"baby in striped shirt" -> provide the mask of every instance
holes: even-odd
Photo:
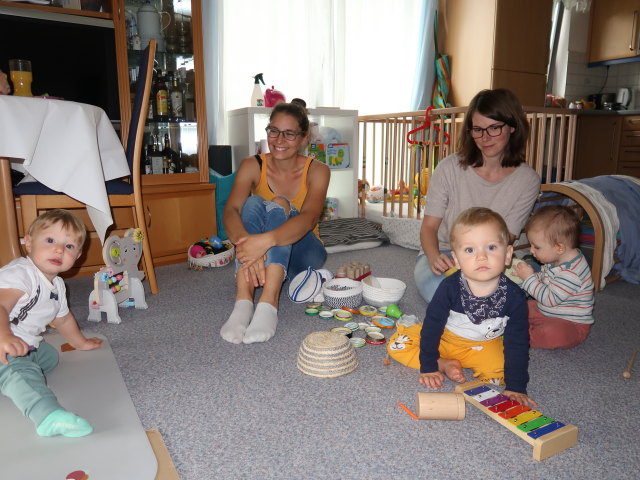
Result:
[[[579,248],[580,220],[574,210],[566,206],[550,205],[536,210],[528,220],[525,229],[531,247],[530,251],[542,265],[541,272],[535,273],[532,267],[524,262],[517,263],[515,271],[516,275],[523,280],[522,287],[534,300],[528,300],[528,309],[530,344],[531,348],[554,349],[568,349],[582,343],[587,337],[594,320],[592,314],[594,299],[594,288],[590,268],[585,257]]]

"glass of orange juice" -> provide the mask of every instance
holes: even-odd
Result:
[[[29,97],[33,96],[31,91],[32,75],[31,63],[29,60],[19,59],[10,59],[9,62],[10,78],[13,85],[14,96],[25,96]]]

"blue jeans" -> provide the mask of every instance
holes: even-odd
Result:
[[[416,285],[420,294],[428,304],[430,302],[438,287],[445,277],[445,274],[438,275],[434,274],[431,269],[427,258],[425,254],[420,254],[416,260],[416,264],[414,270],[414,277]],[[441,252],[450,256],[450,251],[443,251]]]
[[[289,278],[293,278],[298,273],[305,270],[310,266],[315,269],[322,268],[326,259],[327,253],[323,245],[311,230],[294,244],[285,246],[276,246],[269,249],[266,254],[265,267],[271,264],[281,265]],[[254,195],[249,197],[243,206],[241,216],[244,226],[249,234],[258,234],[274,230],[299,213],[291,203],[288,216],[282,206],[274,202],[266,201],[261,197]],[[236,259],[236,271],[240,263]]]
[[[33,351],[22,357],[15,357],[8,355],[9,365],[0,364],[0,392],[10,398],[22,413],[33,421],[36,427],[51,413],[55,410],[62,408],[53,393],[46,384],[45,374],[52,370],[58,364],[58,355],[56,349],[45,342],[41,341],[37,350]]]

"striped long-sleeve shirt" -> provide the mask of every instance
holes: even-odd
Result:
[[[578,323],[590,324],[594,322],[592,314],[594,299],[594,287],[590,268],[584,255],[578,249],[578,255],[570,261],[554,266],[550,264],[543,265],[541,271],[530,276],[523,281],[522,288],[537,301],[539,311],[547,316],[561,318]]]

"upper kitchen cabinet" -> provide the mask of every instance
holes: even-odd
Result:
[[[448,100],[454,106],[466,106],[479,90],[490,88],[507,88],[513,91],[524,105],[543,106],[545,94],[547,65],[551,24],[552,0],[446,0],[439,16],[439,27],[444,33],[444,47],[441,52],[450,56],[452,86]]]
[[[640,60],[640,0],[593,0],[591,8],[588,63],[593,63],[617,60],[628,60]]]
[[[121,93],[126,96],[135,91],[138,73],[138,64],[141,53],[152,37],[157,41],[154,78],[145,132],[145,170],[142,179],[144,185],[158,185],[208,182],[208,149],[201,19],[201,0],[124,0],[123,17],[127,55],[119,58],[119,70],[128,72],[128,91]]]

